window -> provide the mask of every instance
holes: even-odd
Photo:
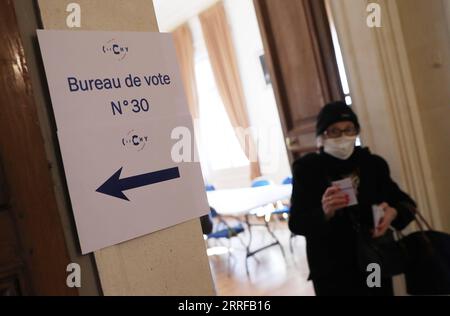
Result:
[[[326,7],[330,28],[335,55],[338,67],[338,70],[341,81],[343,92],[345,97],[345,101],[347,105],[351,105],[352,103],[347,76],[344,64],[342,53],[338,37],[333,18],[331,14],[330,9],[326,1]]]
[[[348,80],[344,64],[341,48],[339,40],[333,18],[330,10],[328,1],[326,1],[326,7],[330,28],[335,55],[338,67],[339,77],[340,75],[341,82],[346,104],[350,106],[352,105],[352,100],[350,92]],[[356,146],[361,146],[362,144],[360,137],[358,137],[356,141]]]
[[[218,91],[210,63],[207,54],[197,55],[195,67],[198,91],[200,118],[200,128],[201,154],[211,171],[248,166],[249,162],[242,149],[235,134]]]

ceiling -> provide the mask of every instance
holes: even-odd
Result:
[[[201,12],[209,7],[220,0],[153,0],[155,11],[157,18],[159,27],[161,32],[167,32],[173,30],[177,26],[197,15]]]

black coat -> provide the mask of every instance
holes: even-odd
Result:
[[[384,159],[371,153],[366,148],[356,147],[354,152],[350,158],[346,160],[337,159],[323,152],[306,155],[295,162],[293,166],[293,189],[289,222],[289,228],[295,234],[306,236],[307,246],[307,255],[312,279],[326,277],[338,273],[357,273],[358,269],[356,258],[356,234],[353,224],[357,220],[368,233],[373,227],[372,205],[386,202],[397,210],[398,215],[392,224],[396,229],[404,229],[412,220],[415,203],[407,194],[400,190],[397,184],[391,179],[388,165]],[[357,192],[358,205],[349,207],[339,210],[333,218],[328,221],[325,218],[321,202],[323,194],[333,181],[349,177],[353,177]]]

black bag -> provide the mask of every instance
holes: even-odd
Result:
[[[360,272],[367,275],[367,270],[369,265],[374,263],[379,265],[382,278],[389,278],[404,272],[405,266],[404,252],[400,243],[398,243],[394,236],[394,231],[389,229],[383,236],[377,238],[373,238],[371,233],[367,228],[363,228],[356,218],[354,214],[350,213],[350,218],[354,229],[357,235],[357,243],[356,247],[357,255],[357,262]]]
[[[374,263],[379,265],[382,278],[387,278],[401,274],[405,271],[405,262],[404,251],[401,244],[395,240],[394,233],[392,230],[388,230],[385,235],[374,239],[369,232],[365,232],[359,228],[357,231],[358,236],[357,239],[357,255],[358,265],[361,271],[366,274],[368,265]]]
[[[445,233],[434,231],[420,213],[416,210],[415,215],[415,220],[420,230],[405,236],[398,232],[400,238],[395,239],[393,231],[388,231],[384,236],[375,239],[371,238],[370,234],[361,230],[359,226],[355,226],[358,234],[358,244],[357,248],[358,256],[358,263],[362,272],[367,273],[366,268],[371,262],[380,265],[382,277],[390,277],[404,273],[406,282],[407,293],[411,295],[450,295],[450,235]],[[422,223],[426,225],[427,230],[424,229]]]
[[[434,231],[420,213],[416,212],[416,221],[421,231],[412,233],[402,238],[400,242],[405,252],[405,276],[408,295],[450,295],[450,235],[445,233]],[[426,225],[428,230],[424,230],[422,224],[417,217]]]

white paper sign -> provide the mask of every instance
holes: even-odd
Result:
[[[48,82],[68,187],[81,246],[83,254],[178,224],[209,212],[200,165],[196,162],[175,162],[170,153],[180,139],[172,139],[172,131],[177,127],[187,127],[193,136],[192,123],[181,81],[174,47],[170,34],[127,32],[37,31]]]

